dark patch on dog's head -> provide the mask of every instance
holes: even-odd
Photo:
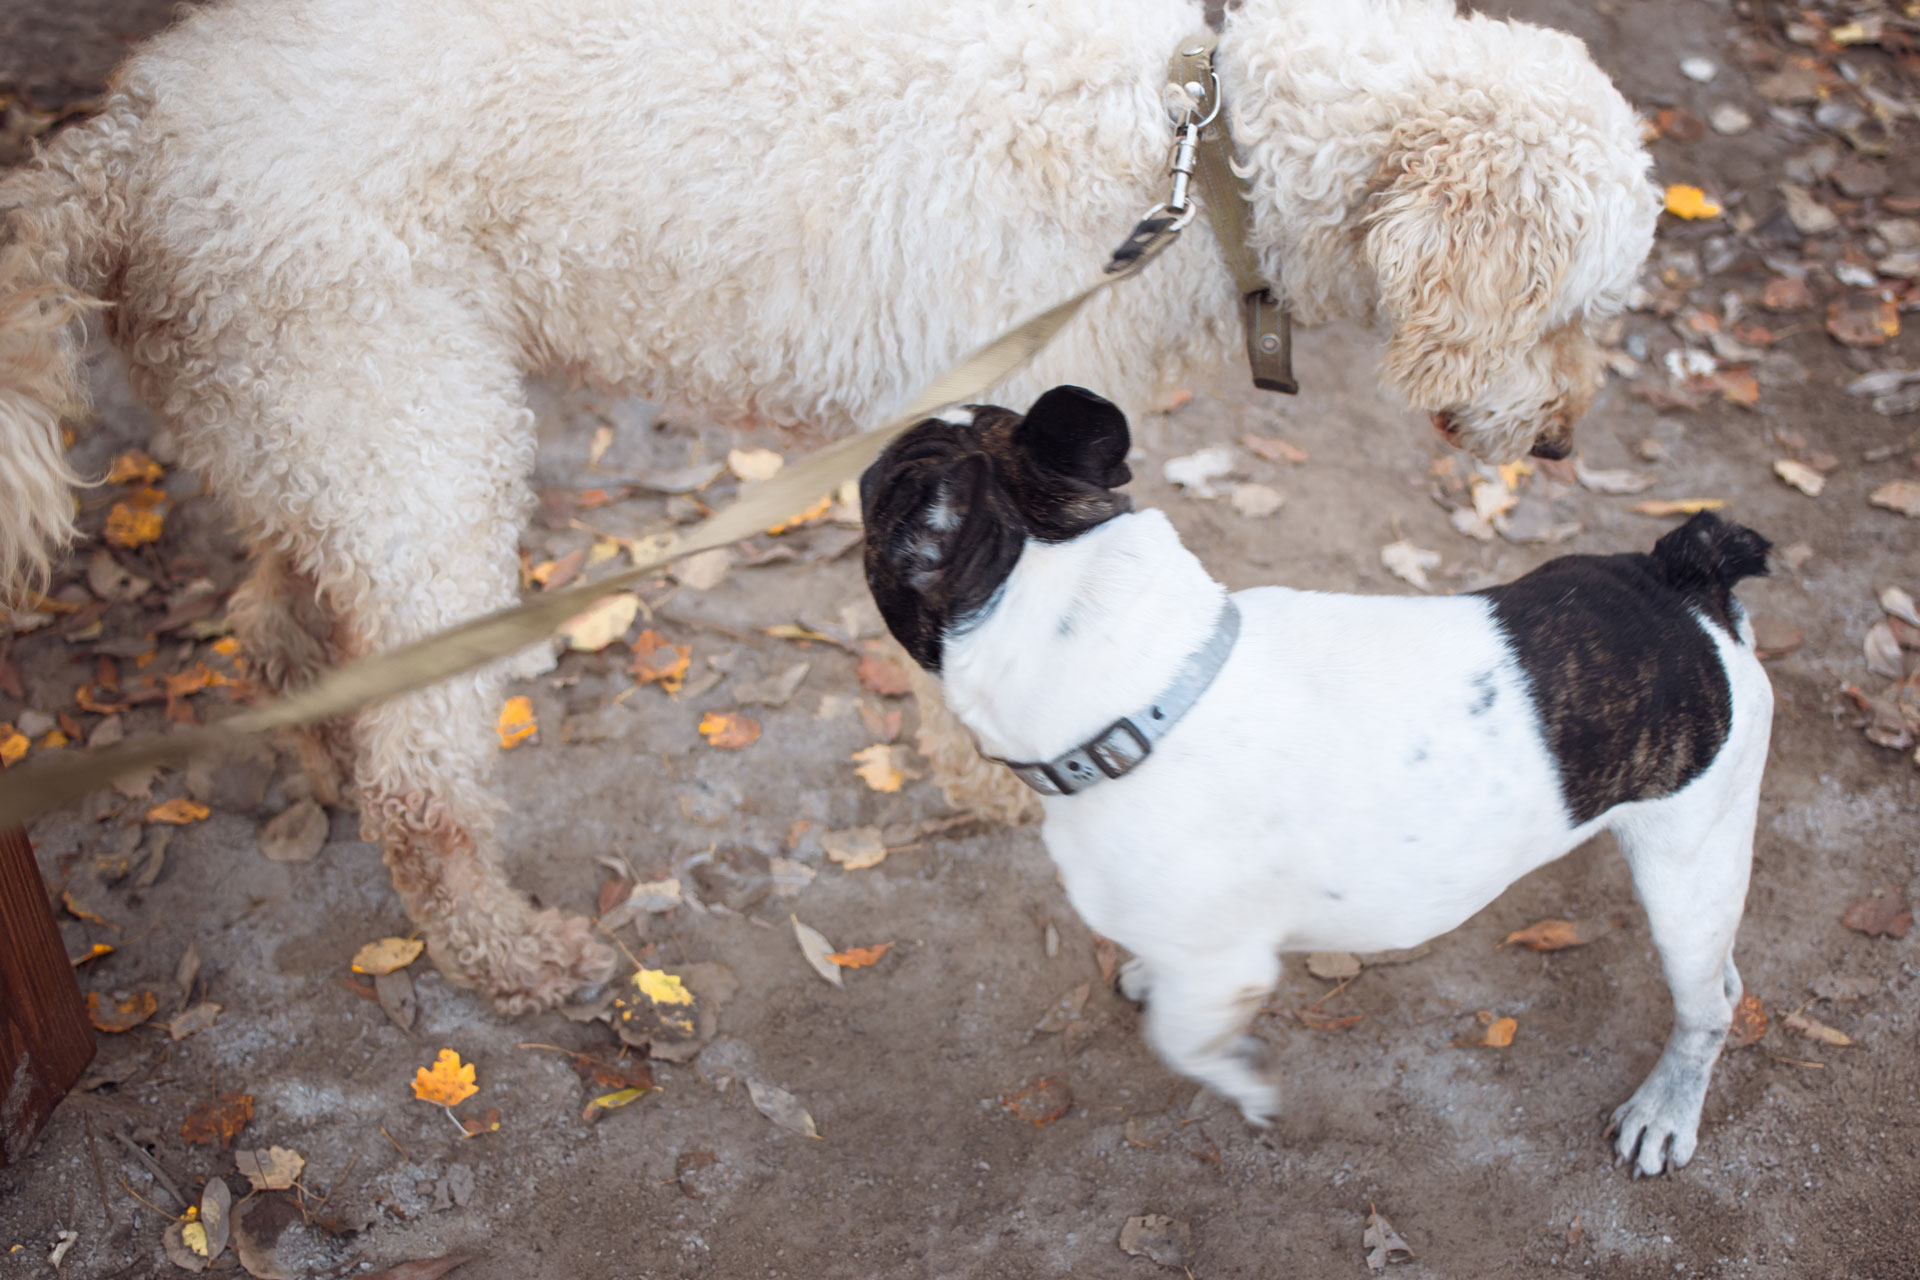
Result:
[[[905,432],[883,452],[862,477],[861,495],[866,526],[865,564],[869,587],[889,629],[921,666],[939,671],[943,636],[985,611],[1014,567],[1026,540],[1065,542],[1131,508],[1130,499],[1114,490],[1132,479],[1125,460],[1131,442],[1125,418],[1113,404],[1079,387],[1058,387],[1039,398],[1024,417],[1002,407],[973,406],[969,425],[930,418]]]
[[[1766,541],[1751,530],[1700,516],[1662,539],[1651,555],[1571,556],[1556,559],[1512,583],[1483,592],[1526,674],[1549,746],[1558,762],[1566,805],[1576,823],[1583,823],[1622,803],[1671,795],[1706,770],[1726,740],[1731,720],[1731,691],[1722,661],[1700,617],[1737,636],[1732,585],[1741,577],[1765,571]]]

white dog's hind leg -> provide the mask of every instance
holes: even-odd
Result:
[[[1278,955],[1268,950],[1248,950],[1224,954],[1182,955],[1177,963],[1152,962],[1144,1029],[1145,1037],[1166,1064],[1236,1103],[1250,1123],[1264,1127],[1279,1110],[1278,1086],[1263,1072],[1264,1049],[1244,1032],[1279,976]]]
[[[1630,865],[1674,1001],[1674,1027],[1660,1060],[1632,1097],[1612,1114],[1617,1157],[1633,1164],[1636,1173],[1650,1175],[1684,1166],[1692,1156],[1711,1071],[1721,1051],[1742,986],[1731,953],[1744,903],[1750,866],[1755,807],[1751,797],[1741,796],[1702,839],[1695,822],[1665,822],[1625,827],[1617,833]]]

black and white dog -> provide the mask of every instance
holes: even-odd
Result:
[[[1504,587],[1452,598],[1372,598],[1264,587],[1230,595],[1183,546],[1162,512],[1130,510],[1127,421],[1112,404],[1080,388],[1058,387],[1021,414],[975,405],[920,423],[888,448],[862,479],[868,583],[892,632],[923,667],[940,675],[948,703],[991,755],[1005,759],[1045,797],[1045,842],[1083,919],[1133,953],[1122,989],[1146,1003],[1145,1035],[1169,1066],[1229,1096],[1258,1125],[1279,1103],[1246,1026],[1277,980],[1280,952],[1408,948],[1460,924],[1521,876],[1610,828],[1627,856],[1675,1000],[1675,1028],[1654,1071],[1615,1115],[1618,1154],[1648,1175],[1691,1158],[1706,1090],[1742,988],[1731,954],[1745,895],[1773,698],[1732,584],[1766,571],[1766,540],[1704,513],[1660,539],[1651,554],[1563,557]]]

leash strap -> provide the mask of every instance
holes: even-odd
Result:
[[[1295,394],[1299,387],[1291,369],[1291,318],[1263,275],[1248,241],[1248,211],[1245,195],[1233,171],[1231,133],[1223,119],[1214,128],[1199,128],[1193,173],[1216,238],[1242,298],[1248,360],[1256,387],[1286,394]],[[1169,66],[1169,79],[1197,101],[1194,109],[1202,122],[1217,120],[1223,108],[1220,83],[1212,61],[1219,37],[1208,29],[1181,42]]]
[[[1070,796],[1084,791],[1106,779],[1123,777],[1149,757],[1154,747],[1197,702],[1224,666],[1240,632],[1241,614],[1229,596],[1205,645],[1187,658],[1171,683],[1151,705],[1119,719],[1093,738],[1048,761],[1028,763],[1001,760],[1031,789],[1044,796]]]
[[[112,746],[38,754],[0,773],[0,828],[22,824],[128,775],[158,766],[173,765],[199,752],[227,749],[259,735],[340,717],[361,707],[482,667],[547,639],[559,626],[604,597],[637,586],[671,562],[700,551],[735,543],[797,515],[862,471],[898,435],[945,406],[978,398],[1027,363],[1098,293],[1139,271],[1175,239],[1185,220],[1148,216],[1115,254],[1101,277],[1062,303],[1032,317],[977,350],[933,381],[888,425],[838,441],[797,461],[766,481],[744,488],[736,501],[681,535],[662,534],[630,544],[632,567],[580,586],[563,589],[331,671],[300,691],[209,725],[129,738]]]

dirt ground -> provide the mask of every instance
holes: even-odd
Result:
[[[1920,464],[1916,417],[1843,390],[1864,371],[1920,364],[1910,332],[1872,350],[1841,346],[1823,328],[1825,306],[1891,248],[1876,221],[1920,209],[1912,120],[1881,159],[1836,140],[1847,120],[1760,91],[1796,54],[1851,67],[1897,99],[1912,95],[1908,70],[1880,46],[1818,51],[1781,34],[1793,11],[1713,2],[1525,0],[1512,13],[1574,30],[1646,113],[1679,109],[1654,147],[1660,181],[1702,185],[1727,213],[1698,223],[1667,218],[1609,385],[1581,430],[1585,465],[1657,476],[1643,495],[1604,494],[1543,472],[1522,479],[1506,536],[1467,538],[1448,517],[1468,473],[1412,414],[1372,392],[1373,339],[1346,329],[1300,336],[1298,400],[1255,393],[1232,367],[1180,409],[1138,423],[1137,502],[1162,507],[1223,581],[1368,592],[1412,591],[1382,567],[1380,548],[1401,539],[1439,553],[1435,590],[1478,588],[1562,552],[1644,549],[1673,522],[1628,510],[1647,498],[1713,497],[1804,560],[1741,591],[1771,641],[1778,710],[1739,966],[1773,1025],[1718,1067],[1693,1165],[1652,1181],[1613,1168],[1601,1127],[1655,1061],[1670,1003],[1622,862],[1604,839],[1533,875],[1418,956],[1368,966],[1343,990],[1293,964],[1258,1026],[1286,1081],[1284,1113],[1264,1134],[1157,1064],[1060,891],[1036,832],[964,826],[904,838],[879,866],[849,871],[822,856],[821,833],[937,819],[945,805],[924,779],[883,795],[856,779],[850,759],[904,702],[863,693],[856,677],[863,591],[848,529],[827,525],[769,540],[712,590],[650,590],[657,630],[692,649],[691,695],[631,686],[616,652],[566,655],[553,675],[523,684],[542,730],[501,759],[514,877],[546,902],[590,912],[621,861],[642,881],[678,874],[690,902],[618,934],[647,966],[725,965],[738,983],[698,1059],[650,1064],[658,1091],[593,1120],[569,1051],[614,1058],[609,1028],[552,1014],[507,1021],[416,963],[412,1032],[397,1027],[347,970],[357,947],[408,927],[353,813],[334,809],[325,846],[305,863],[263,857],[258,828],[304,793],[287,752],[160,776],[144,799],[109,793],[33,828],[47,882],[107,925],[61,913],[70,955],[117,947],[78,971],[101,1000],[157,992],[154,1021],[102,1040],[90,1075],[22,1166],[0,1172],[0,1277],[45,1275],[61,1232],[76,1233],[58,1272],[76,1278],[174,1275],[161,1236],[176,1206],[153,1169],[191,1196],[212,1176],[244,1192],[231,1152],[183,1140],[188,1113],[224,1093],[253,1099],[237,1148],[287,1147],[306,1158],[302,1188],[249,1205],[250,1229],[279,1245],[255,1273],[324,1278],[464,1253],[458,1280],[627,1277],[1153,1276],[1161,1263],[1120,1248],[1129,1217],[1165,1214],[1188,1233],[1159,1256],[1190,1276],[1364,1276],[1369,1209],[1387,1216],[1417,1256],[1388,1268],[1405,1277],[1920,1277],[1920,936],[1867,936],[1840,921],[1871,890],[1920,897],[1920,775],[1911,752],[1870,744],[1842,687],[1885,690],[1862,656],[1883,587],[1920,592],[1919,524],[1867,499]],[[213,646],[220,609],[195,608],[196,579],[230,591],[244,568],[216,506],[193,475],[169,470],[166,535],[118,562],[156,585],[99,611],[85,583],[99,541],[78,548],[54,597],[80,609],[1,643],[25,695],[0,692],[0,722],[63,712],[90,736],[104,720],[74,701],[105,655],[123,671],[235,670]],[[559,496],[722,455],[739,440],[627,404],[542,387],[542,483],[556,494],[527,548],[536,565],[588,545]],[[85,99],[128,43],[166,19],[167,4],[74,0],[0,12],[0,86],[41,112]],[[1163,482],[1167,458],[1231,443],[1241,478],[1284,495],[1279,513],[1256,519]],[[168,452],[105,356],[97,367],[98,414],[75,455],[96,472],[130,447]],[[475,1065],[480,1091],[457,1114],[499,1113],[499,1129],[469,1137],[407,1086],[443,1047]],[[843,947],[895,944],[836,991],[802,961],[789,913]],[[1540,955],[1497,942],[1548,917],[1620,922],[1590,945]],[[575,515],[617,535],[657,528],[672,506],[653,495]],[[1712,349],[1699,315],[1746,335],[1688,385],[1667,376],[1666,353]],[[815,1140],[776,1125],[752,1105],[746,1080],[791,1091],[819,1127]],[[755,716],[763,736],[738,752],[708,747],[695,728],[714,709]],[[1002,1101],[1044,1078],[1071,1091],[1070,1110],[1041,1127]],[[1794,172],[1840,224],[1807,235],[1777,210]],[[1767,282],[1807,261],[1812,303],[1776,314],[1757,307]],[[739,705],[741,687],[803,661],[810,666],[783,705]],[[211,816],[174,829],[141,821],[150,806],[182,795],[207,801]],[[1459,1048],[1482,1010],[1518,1021],[1510,1048]],[[222,1006],[211,1026],[176,1042],[160,1026],[201,1000]],[[1809,498],[1775,476],[1781,457],[1826,469],[1824,492]],[[1801,1006],[1855,1043],[1820,1044],[1782,1025]],[[1686,137],[1723,103],[1750,114],[1747,132]],[[1247,432],[1296,445],[1306,462],[1269,461],[1240,443]],[[1063,1031],[1034,1028],[1083,983],[1091,993]],[[760,628],[798,621],[849,642],[776,640]],[[121,487],[85,495],[85,527],[98,531]],[[1294,1012],[1320,1002],[1352,1026],[1311,1030]],[[153,701],[121,715],[128,731],[164,724]],[[202,964],[186,995],[175,974],[190,944]],[[229,691],[215,687],[184,701],[213,717]],[[1710,82],[1682,74],[1686,57],[1711,59]]]

